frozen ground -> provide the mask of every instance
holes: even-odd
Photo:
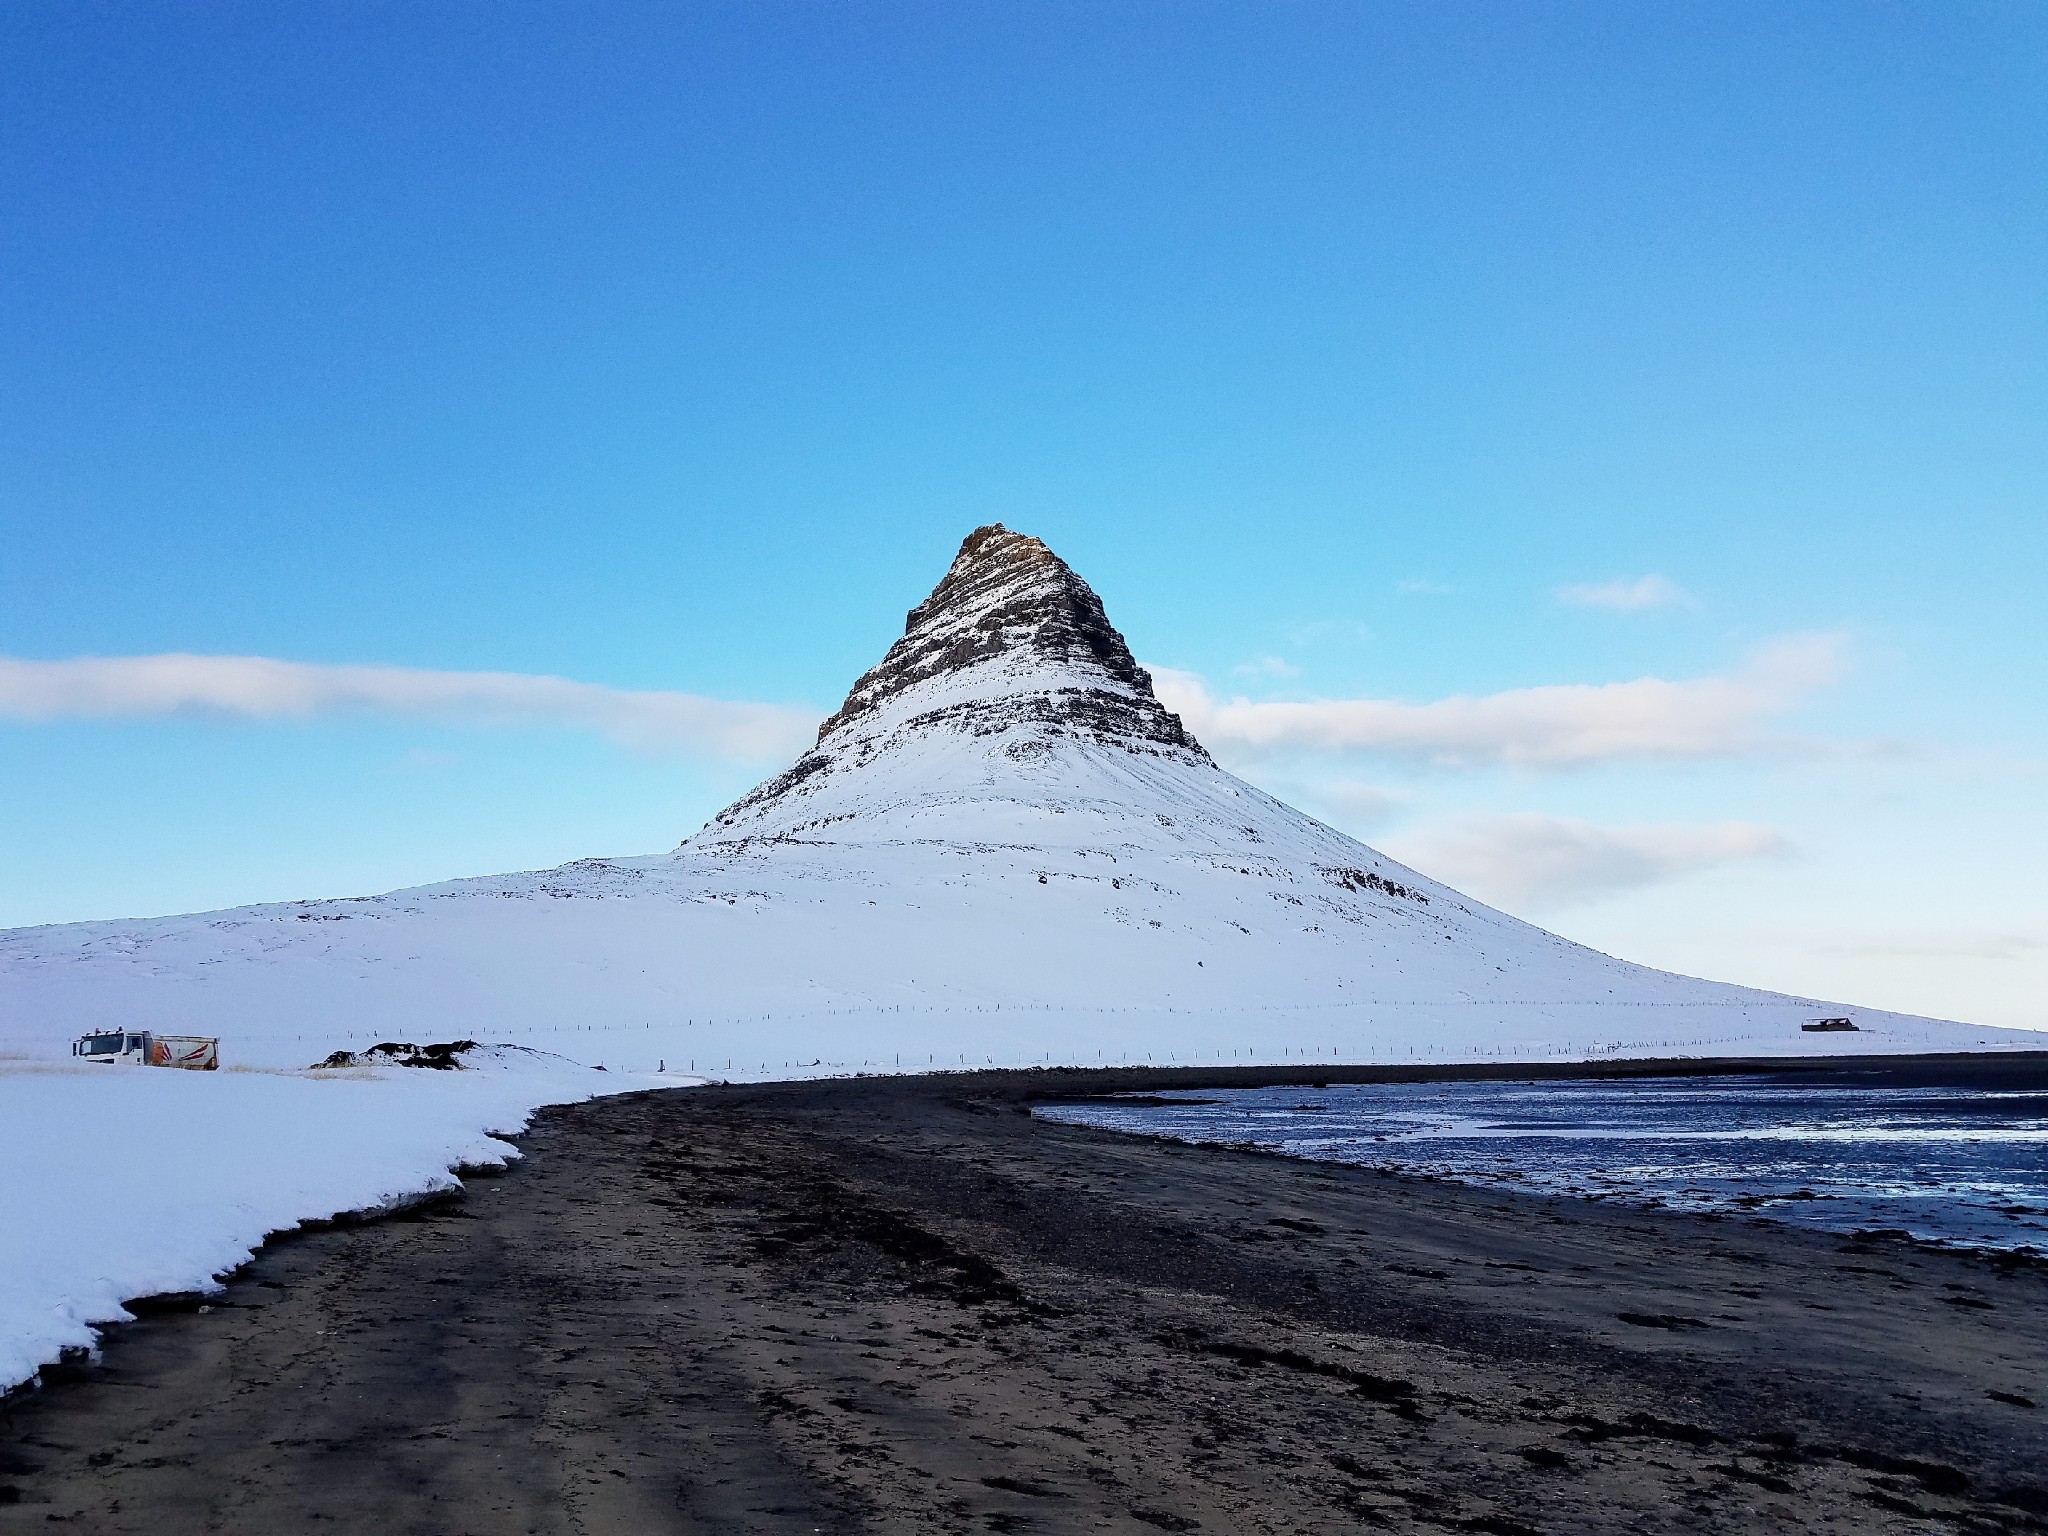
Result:
[[[659,1085],[660,1081],[595,1071],[523,1051],[495,1051],[471,1070],[445,1071],[386,1067],[328,1072],[229,1070],[214,1073],[0,1059],[0,1126],[5,1128],[4,1177],[0,1177],[0,1392],[27,1379],[67,1349],[93,1347],[96,1325],[127,1319],[124,1300],[161,1293],[206,1291],[270,1235],[309,1219],[392,1204],[455,1185],[455,1167],[500,1165],[518,1152],[492,1133],[517,1131],[536,1106]]]

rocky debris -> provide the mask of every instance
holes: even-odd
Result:
[[[479,1042],[470,1039],[423,1045],[394,1041],[381,1042],[361,1052],[338,1050],[314,1065],[314,1069],[336,1069],[367,1065],[393,1064],[402,1066],[443,1070],[459,1070],[462,1065],[458,1057],[477,1048]]]
[[[1347,867],[1319,867],[1318,871],[1325,879],[1342,888],[1357,892],[1370,891],[1426,905],[1430,902],[1427,895],[1406,885],[1388,879],[1374,872]]]

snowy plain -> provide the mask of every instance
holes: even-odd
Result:
[[[469,880],[372,897],[0,933],[0,1051],[31,1058],[63,1054],[74,1034],[123,1024],[222,1037],[226,1062],[284,1069],[386,1039],[507,1041],[627,1071],[674,1069],[735,1079],[948,1066],[1335,1060],[1360,1063],[1656,1055],[1773,1055],[2038,1048],[2044,1037],[1673,975],[1596,953],[1487,907],[1396,863],[1216,769],[1071,742],[1054,758],[1012,759],[987,739],[964,736],[880,750],[856,772],[816,772],[780,804],[713,824],[673,853]],[[1809,1035],[1801,1024],[1847,1012],[1857,1034]]]
[[[5,1176],[0,1178],[0,1392],[27,1380],[67,1350],[95,1348],[99,1326],[128,1319],[124,1300],[168,1293],[211,1291],[270,1235],[311,1219],[388,1208],[458,1186],[454,1169],[497,1167],[520,1154],[498,1135],[516,1133],[540,1105],[689,1082],[602,1073],[524,1051],[472,1052],[473,1067],[455,1072],[386,1066],[315,1072],[240,1070],[194,1072],[84,1063],[0,1059],[0,1126],[5,1128]]]

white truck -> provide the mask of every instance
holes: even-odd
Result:
[[[200,1070],[217,1070],[219,1066],[218,1038],[174,1036],[122,1030],[89,1033],[78,1038],[71,1049],[75,1057],[98,1063],[142,1065]]]

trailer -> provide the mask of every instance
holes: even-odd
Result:
[[[85,1034],[75,1041],[71,1050],[75,1058],[102,1064],[122,1064],[180,1068],[190,1070],[217,1070],[219,1066],[219,1038],[162,1035],[146,1031],[112,1030]]]

